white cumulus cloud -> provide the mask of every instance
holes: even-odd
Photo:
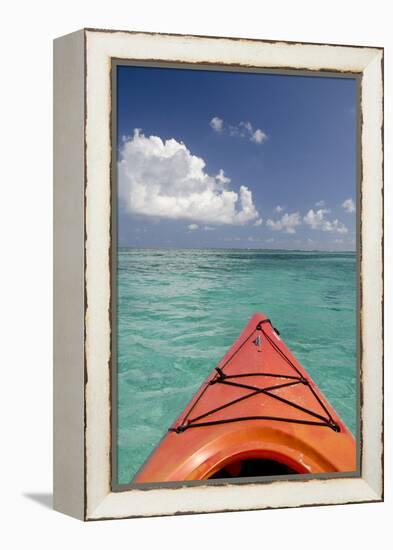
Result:
[[[317,207],[321,207],[325,206],[325,201],[323,200],[321,200],[315,203],[316,208]]]
[[[174,139],[163,140],[157,136],[146,136],[136,128],[132,137],[123,140],[118,167],[119,195],[129,212],[140,215],[173,219],[187,219],[208,224],[225,224],[242,225],[260,218],[253,202],[252,193],[248,187],[241,185],[238,192],[227,188],[230,181],[221,169],[215,177],[210,175],[205,171],[206,165],[203,159],[191,153],[185,144]]]
[[[222,131],[223,127],[223,119],[220,118],[216,116],[211,119],[210,124],[211,128],[218,133]]]
[[[279,231],[283,231],[289,234],[293,234],[297,232],[295,228],[301,224],[301,218],[299,212],[295,212],[290,214],[286,213],[278,220],[267,219],[266,224],[271,230]]]
[[[261,218],[259,218],[255,221],[254,226],[259,226],[263,223],[263,219]]]
[[[254,128],[249,121],[242,121],[237,125],[233,125],[224,123],[224,120],[216,116],[210,120],[210,125],[212,129],[218,133],[222,133],[225,132],[231,136],[235,136],[248,139],[253,142],[257,144],[261,144],[266,141],[268,137],[266,133],[259,128]]]
[[[256,130],[252,132],[252,134],[250,138],[251,140],[252,141],[259,144],[263,143],[267,138],[267,136],[262,130],[258,129],[256,129]]]
[[[191,224],[187,226],[189,230],[196,230],[200,227],[198,225],[193,223],[194,224]]]
[[[274,210],[275,212],[280,213],[284,211],[284,207],[280,206],[282,205],[277,205]]]
[[[355,212],[356,209],[355,204],[352,198],[348,198],[343,202],[341,206],[347,211],[345,212],[351,213]]]
[[[230,178],[226,177],[223,170],[221,168],[216,176],[215,176],[217,181],[224,185],[231,182]]]
[[[320,209],[316,211],[310,209],[303,219],[305,223],[313,229],[318,229],[327,232],[347,233],[348,231],[347,227],[336,219],[332,221],[326,219],[325,215],[331,212],[327,209]]]

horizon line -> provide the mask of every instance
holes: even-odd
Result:
[[[268,248],[246,247],[190,247],[163,246],[148,246],[126,245],[118,245],[117,249],[125,248],[130,249],[141,249],[176,250],[248,250],[248,251],[252,250],[275,251],[300,252],[312,252],[343,253],[357,253],[356,249],[347,250],[323,249],[312,249],[290,248]]]

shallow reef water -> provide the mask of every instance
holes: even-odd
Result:
[[[206,376],[215,366],[255,312],[264,312],[280,331],[281,337],[317,384],[351,431],[356,433],[356,253],[223,249],[122,249],[118,253],[117,289],[118,297],[117,355],[118,399],[118,483],[129,483],[137,471],[197,390]]]

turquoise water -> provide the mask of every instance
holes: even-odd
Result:
[[[196,391],[203,380],[237,337],[253,313],[260,311],[266,314],[280,331],[282,337],[354,434],[356,425],[356,253],[334,253],[225,249],[120,249],[118,256],[118,483],[128,483]]]

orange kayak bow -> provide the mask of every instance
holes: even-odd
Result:
[[[252,476],[346,472],[353,472],[356,468],[356,444],[353,436],[300,364],[281,340],[278,332],[263,314],[255,314],[219,364],[210,374],[134,478],[134,483],[198,480]]]

